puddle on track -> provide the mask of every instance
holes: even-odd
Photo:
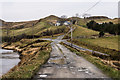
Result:
[[[88,66],[84,67],[83,66],[80,61],[77,61],[77,59],[80,59],[82,61],[79,57],[74,54],[65,52],[63,53],[62,53],[59,51],[58,50],[55,46],[54,44],[54,48],[55,47],[51,53],[51,54],[50,58],[46,64],[42,65],[40,71],[39,69],[39,74],[37,74],[39,79],[44,78],[56,78],[56,76],[60,78],[64,78],[65,77],[66,79],[66,75],[69,79],[70,77],[73,78],[78,78],[82,77],[80,78],[87,77],[85,78],[89,77],[88,78],[96,76],[96,75],[95,73],[90,71],[91,70]],[[57,51],[58,53],[55,52]]]

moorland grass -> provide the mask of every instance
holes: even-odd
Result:
[[[105,37],[93,39],[88,38],[90,39],[86,38],[82,39],[74,39],[77,40],[79,42],[84,42],[91,45],[98,46],[106,48],[118,50],[118,36],[113,36],[109,37]]]
[[[24,78],[25,79],[31,79],[38,70],[42,64],[44,64],[49,58],[50,53],[51,51],[50,42],[41,42],[39,43],[34,43],[33,46],[37,46],[38,47],[39,45],[38,51],[37,49],[35,53],[34,51],[34,54],[23,55],[23,56],[20,62],[7,73],[4,75],[2,77],[3,80],[7,78],[7,79],[11,79],[9,78],[14,79],[19,79],[17,80],[21,79],[20,80]],[[30,48],[28,45],[26,48],[26,50]],[[13,44],[11,45],[16,45],[14,44]],[[19,47],[21,45],[20,43]],[[26,41],[28,41],[27,39]]]

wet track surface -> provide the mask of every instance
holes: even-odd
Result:
[[[42,80],[40,79],[57,78],[107,78],[107,76],[102,73],[98,68],[86,60],[82,57],[78,56],[74,53],[67,49],[67,48],[60,44],[59,44],[58,40],[61,38],[57,38],[57,40],[55,40],[51,43],[52,49],[52,51],[50,55],[50,58],[47,63],[41,66],[39,71],[38,71],[34,77],[34,79],[38,79]]]

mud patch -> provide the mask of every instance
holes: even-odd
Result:
[[[65,64],[65,63],[64,59],[51,59],[53,60],[49,60],[49,63],[61,64]]]

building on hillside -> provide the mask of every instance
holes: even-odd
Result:
[[[57,20],[48,20],[49,24],[51,25],[55,25],[57,22]]]
[[[60,26],[61,24],[62,23],[59,22],[55,23],[55,26]]]
[[[104,24],[102,22],[100,23],[100,21],[98,24]]]
[[[64,24],[65,25],[67,26],[71,24],[69,21],[65,21]]]

